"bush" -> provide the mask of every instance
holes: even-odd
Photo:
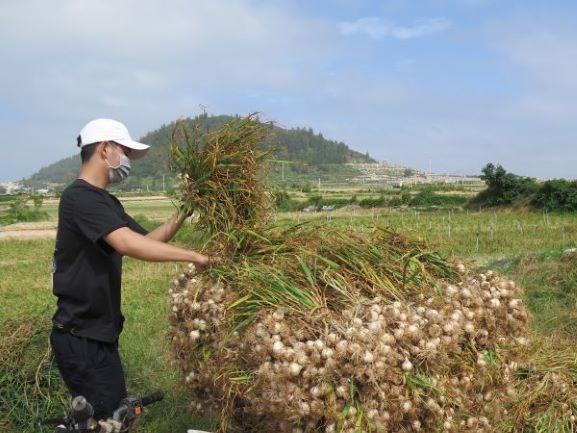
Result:
[[[278,211],[283,211],[285,212],[290,211],[294,211],[299,209],[300,203],[290,197],[289,193],[285,190],[276,190],[278,191],[273,191],[273,195],[275,206]]]
[[[481,192],[469,202],[468,207],[495,206],[508,206],[520,201],[538,190],[538,183],[532,178],[519,176],[508,172],[500,165],[496,166],[490,162],[482,170],[482,174],[481,179],[485,181],[487,189]]]
[[[405,188],[403,188],[395,194],[392,198],[390,198],[386,204],[391,207],[399,207],[405,205],[409,205],[411,201],[412,197],[410,192]]]
[[[432,188],[422,190],[414,197],[413,197],[410,203],[413,206],[460,206],[467,202],[467,198],[461,195],[442,195],[436,194]]]
[[[558,211],[573,211],[577,210],[577,181],[569,181],[562,179],[556,179],[543,183],[533,198],[532,204],[537,207],[549,211],[557,210]]]
[[[315,207],[317,211],[322,209],[325,206],[331,206],[334,208],[339,208],[347,205],[351,203],[350,199],[346,198],[324,198],[320,195],[312,195],[306,202],[299,204],[298,209],[302,210],[309,207]]]
[[[386,201],[384,197],[384,195],[381,195],[377,198],[366,198],[359,201],[359,205],[364,208],[381,207],[385,205],[386,205]]]
[[[0,225],[13,224],[19,222],[31,222],[48,218],[48,214],[41,210],[43,202],[43,196],[32,196],[23,194],[15,197],[5,214],[0,215]],[[33,208],[29,204],[31,199],[33,203]]]
[[[402,197],[393,197],[393,198],[389,200],[388,205],[392,207],[398,207],[402,205],[403,204],[401,198]]]

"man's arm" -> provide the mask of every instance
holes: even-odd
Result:
[[[158,227],[146,235],[147,238],[158,241],[163,242],[167,242],[171,240],[176,233],[180,228],[186,218],[186,215],[177,216],[175,215],[169,219],[166,223]]]
[[[209,257],[197,252],[168,244],[142,235],[134,231],[127,227],[122,227],[115,230],[103,237],[104,241],[121,254],[138,259],[148,261],[162,262],[167,261],[175,261],[190,262],[194,263],[196,267],[201,269],[209,265],[210,261]]]

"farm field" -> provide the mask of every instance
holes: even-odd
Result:
[[[310,213],[298,212],[278,213],[275,217],[278,224],[289,223],[293,221],[301,222],[317,220],[323,220],[328,224],[335,224],[369,228],[375,225],[390,227],[407,235],[420,238],[434,247],[447,257],[455,257],[475,260],[480,264],[492,259],[550,248],[568,248],[577,244],[577,216],[573,214],[553,214],[509,211],[505,212],[470,212],[449,210],[424,212],[405,210],[389,210],[348,208],[329,212]]]
[[[170,199],[164,196],[160,196],[134,197],[120,197],[121,202],[127,211],[132,215],[136,215],[140,214],[145,215],[149,220],[162,221],[172,214],[174,208]],[[45,201],[42,209],[47,212],[49,221],[57,223],[58,199],[50,199]]]
[[[384,226],[423,240],[449,258],[462,258],[472,264],[497,270],[520,282],[525,289],[525,301],[533,313],[535,331],[545,335],[558,334],[571,339],[577,329],[575,309],[577,297],[576,259],[564,251],[577,245],[577,216],[573,214],[548,214],[513,211],[504,212],[424,211],[347,207],[331,212],[289,212],[275,214],[276,224],[283,224],[319,220],[326,224],[336,224],[369,231],[374,225]],[[31,432],[46,431],[35,427],[38,417],[58,416],[65,406],[65,394],[55,366],[46,354],[49,319],[54,309],[50,278],[53,238],[25,239],[0,239],[0,333],[1,337],[0,374],[0,431]],[[126,258],[123,278],[123,310],[127,320],[120,342],[130,393],[142,393],[162,387],[168,397],[151,409],[132,431],[141,433],[184,432],[188,428],[209,428],[210,414],[191,413],[187,409],[187,399],[180,389],[180,373],[171,363],[170,345],[166,335],[168,324],[168,289],[174,276],[181,272],[181,265],[170,263],[146,263]],[[173,213],[173,207],[169,199],[158,198],[153,200],[124,200],[125,209],[150,229]],[[194,227],[190,225],[182,229],[174,242],[191,247],[195,238]],[[49,215],[49,222],[55,223],[57,202],[46,202],[43,208]]]

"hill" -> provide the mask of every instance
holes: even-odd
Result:
[[[348,163],[369,163],[376,162],[367,154],[363,154],[350,149],[342,142],[327,139],[320,133],[316,133],[310,128],[285,129],[275,126],[268,142],[263,144],[273,146],[275,156],[279,161],[284,161],[290,166],[287,171],[299,173],[310,173],[326,171],[326,166],[338,166]],[[173,122],[144,135],[139,141],[150,144],[151,148],[147,156],[136,163],[132,172],[123,187],[131,189],[160,182],[163,176],[169,175],[167,146],[174,126]],[[66,184],[76,176],[80,164],[79,154],[44,167],[24,182],[29,185]],[[221,127],[232,117],[227,115],[209,116],[205,114],[197,117],[184,120],[189,126],[198,125],[207,131],[211,131]]]

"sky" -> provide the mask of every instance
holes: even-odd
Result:
[[[43,166],[77,153],[76,136],[84,124],[97,117],[113,118],[124,122],[135,139],[176,119],[203,113],[244,115],[255,112],[283,127],[308,127],[377,159],[418,169],[457,174],[478,174],[487,162],[502,164],[506,170],[525,176],[577,178],[577,2],[556,0],[317,0],[98,0],[0,0],[0,181],[17,180],[31,175]]]

